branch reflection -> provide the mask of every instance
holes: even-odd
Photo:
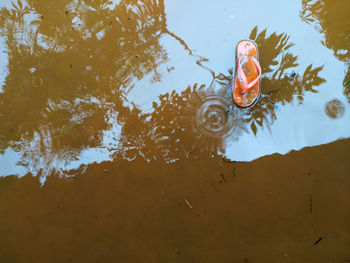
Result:
[[[268,128],[277,117],[278,105],[284,105],[295,100],[302,105],[305,92],[317,93],[316,87],[326,81],[317,75],[322,70],[322,66],[314,68],[310,64],[302,74],[296,73],[291,76],[292,71],[297,65],[297,56],[287,52],[292,45],[287,34],[276,34],[266,35],[266,29],[258,34],[258,28],[254,27],[249,37],[255,41],[263,52],[260,54],[261,66],[265,73],[262,78],[263,92],[261,97],[256,105],[249,109],[239,109],[233,106],[232,93],[232,69],[226,73],[214,74],[214,83],[208,87],[204,85],[195,84],[179,94],[174,91],[161,96],[158,103],[154,103],[152,113],[145,114],[134,108],[134,113],[126,117],[122,133],[122,139],[113,158],[133,160],[139,158],[149,161],[161,159],[170,162],[185,159],[206,157],[215,154],[224,154],[226,143],[239,140],[239,136],[246,132],[252,132],[256,135],[259,128]]]
[[[259,33],[256,26],[249,37],[256,42],[261,50],[260,59],[264,74],[262,78],[263,93],[259,101],[253,108],[244,110],[235,108],[232,99],[232,69],[225,73],[217,73],[204,65],[206,59],[193,53],[185,41],[167,29],[163,0],[123,0],[115,4],[108,1],[49,1],[44,6],[39,0],[29,0],[25,3],[20,1],[10,9],[1,8],[0,33],[6,41],[9,60],[8,73],[0,100],[0,151],[3,155],[9,149],[20,154],[19,164],[34,175],[40,174],[43,178],[55,172],[67,176],[67,170],[76,169],[73,163],[85,164],[83,158],[90,158],[89,162],[96,162],[94,153],[99,150],[107,152],[107,158],[132,160],[141,159],[149,162],[160,160],[169,163],[184,159],[204,160],[209,157],[225,153],[227,142],[237,141],[243,133],[257,134],[260,128],[268,128],[277,117],[278,105],[284,105],[295,100],[302,104],[305,92],[317,92],[316,87],[325,81],[317,75],[323,68],[308,66],[302,74],[291,71],[298,65],[296,56],[289,52],[292,45],[287,34],[266,34],[266,29]],[[199,66],[210,71],[214,81],[208,86],[195,83],[179,94],[174,91],[160,96],[158,102],[154,102],[151,112],[145,113],[126,99],[136,82],[151,73],[153,81],[161,81],[162,77],[157,68],[168,61],[167,51],[160,43],[161,35],[167,35],[177,40],[191,56],[196,57]],[[96,149],[92,154],[88,149]]]
[[[333,55],[339,60],[343,62],[347,65],[347,72],[344,77],[343,84],[344,90],[344,94],[347,98],[347,99],[350,104],[350,38],[349,34],[350,30],[349,1],[339,1],[335,2],[330,0],[302,0],[302,9],[300,12],[300,16],[303,21],[309,24],[313,24],[320,33],[324,35],[323,45],[329,49],[333,50]]]
[[[19,164],[25,166],[34,174],[41,172],[46,175],[75,161],[78,154],[87,149],[100,146],[105,132],[112,127],[109,116],[128,111],[129,104],[124,98],[133,87],[135,82],[147,74],[153,74],[155,82],[161,80],[156,68],[168,60],[167,53],[159,41],[165,26],[164,2],[151,0],[135,1],[121,1],[115,6],[108,1],[71,1],[67,0],[49,1],[43,5],[42,1],[30,0],[26,3],[20,0],[9,9],[1,8],[0,34],[6,40],[7,52],[9,59],[8,70],[3,91],[0,95],[0,139],[0,153],[4,153],[9,147],[17,152],[22,152],[22,159]]]

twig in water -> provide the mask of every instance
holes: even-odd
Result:
[[[323,238],[324,237],[320,237],[316,242],[315,241],[313,245],[317,245]]]
[[[193,208],[191,204],[185,199],[184,200],[188,206],[192,209]]]

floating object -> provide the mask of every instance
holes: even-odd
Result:
[[[243,40],[238,43],[236,49],[236,68],[234,80],[233,94],[233,98],[236,105],[242,108],[250,107],[258,100],[260,93],[260,89],[261,67],[259,63],[258,53],[258,49],[256,44],[252,41],[248,40]]]

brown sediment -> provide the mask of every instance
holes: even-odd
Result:
[[[232,172],[232,165],[219,165],[219,159],[208,159],[204,162],[185,161],[170,166],[163,163],[150,165],[143,161],[121,161],[90,165],[84,175],[79,176],[73,181],[51,176],[42,188],[37,179],[30,176],[22,178],[8,177],[0,179],[0,223],[1,227],[0,252],[3,259],[22,262],[29,258],[35,258],[36,262],[60,261],[67,262],[80,262],[97,260],[133,262],[156,257],[159,261],[175,261],[170,252],[180,245],[184,248],[182,254],[201,262],[224,262],[227,258],[240,259],[248,255],[267,263],[273,255],[282,256],[286,253],[297,262],[316,262],[329,259],[341,261],[347,256],[350,242],[348,238],[350,216],[349,211],[350,183],[348,158],[350,139],[330,144],[306,149],[283,156],[278,155],[268,156],[249,163],[238,164],[242,177],[220,188],[220,193],[211,187],[211,180],[219,169],[226,173]],[[208,211],[201,217],[185,212],[178,204],[178,200],[183,200],[183,196],[197,204],[195,209]],[[322,243],[322,250],[310,253],[310,240],[314,240],[316,233],[327,235],[327,242]],[[317,201],[311,218],[306,207],[304,193],[311,190]],[[322,183],[316,183],[304,175],[306,171],[314,171],[322,179]],[[109,176],[103,175],[106,168]],[[274,247],[273,254],[269,248]]]

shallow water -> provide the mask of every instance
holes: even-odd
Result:
[[[1,205],[31,219],[24,224],[23,256],[14,247],[20,236],[9,233],[9,228],[19,226],[11,215],[1,221],[5,226],[2,252],[8,262],[22,262],[27,258],[40,263],[56,257],[56,252],[35,253],[30,249],[30,236],[37,234],[63,250],[67,259],[84,262],[111,261],[118,258],[125,262],[142,262],[146,254],[149,262],[173,262],[180,254],[185,262],[212,262],[218,257],[228,263],[230,241],[246,252],[230,259],[240,263],[264,255],[262,262],[310,262],[317,259],[303,243],[312,231],[296,222],[323,226],[325,232],[336,237],[322,253],[331,263],[333,259],[328,252],[337,247],[336,262],[346,262],[350,256],[345,248],[350,245],[349,205],[340,200],[350,200],[349,166],[346,161],[349,155],[350,119],[350,2],[325,0],[245,1],[154,0],[124,1],[75,1],[65,0],[45,1],[29,0],[25,2],[2,1],[0,5],[0,175],[0,187],[4,188],[3,200],[27,198],[28,205],[17,209],[18,203],[1,201]],[[249,109],[237,109],[232,101],[232,78],[235,68],[234,47],[243,38],[257,42],[262,70],[262,93],[256,105]],[[101,236],[93,234],[94,240],[73,252],[73,245],[56,240],[59,227],[68,228],[67,239],[75,230],[82,239],[90,234],[90,222],[85,215],[75,214],[74,207],[88,207],[97,185],[109,190],[99,189],[92,214],[101,207],[106,210],[107,226],[100,225]],[[212,212],[200,224],[178,206],[191,196],[205,203]],[[193,250],[165,247],[170,239],[181,240],[171,228],[179,216],[181,232],[193,229],[195,233],[206,233],[207,243],[188,237],[181,241]],[[345,220],[340,223],[319,212],[308,213],[314,190],[319,200]],[[230,240],[218,225],[232,227],[233,221],[247,231],[241,233],[244,245],[239,245],[239,235]],[[266,205],[288,213],[290,218],[273,230],[275,211],[266,212]],[[146,217],[145,222],[164,221],[139,235],[130,230],[146,223],[137,220],[138,216]],[[208,248],[215,242],[223,245],[214,254],[194,248],[192,242]],[[108,245],[94,255],[81,257],[84,249],[95,249],[100,241]],[[306,176],[311,170],[326,180],[314,184],[317,179]],[[245,179],[239,182],[233,169],[241,167]],[[336,196],[325,184],[334,184],[341,188]],[[294,186],[287,197],[281,189],[288,187],[284,179]],[[216,205],[231,214],[229,219],[214,209]],[[292,226],[297,229],[292,241],[284,239],[283,233],[293,235]],[[274,246],[276,256],[264,253],[265,247]],[[128,236],[125,244],[115,229],[124,228],[123,235]],[[71,205],[62,215],[62,197]],[[227,196],[238,207],[232,212],[229,202],[221,199]],[[38,230],[28,233],[32,220],[36,221]],[[304,176],[294,182],[295,168]],[[274,163],[284,171],[279,179]],[[111,240],[115,241],[118,252],[112,253]],[[34,220],[42,216],[47,217],[46,223]],[[132,256],[135,243],[141,250]],[[134,207],[122,209],[124,201]],[[191,216],[204,215],[205,208]],[[284,249],[294,257],[284,258]],[[332,233],[332,226],[336,222],[339,228]],[[282,210],[283,205],[293,210],[289,212]],[[153,206],[149,215],[145,205]],[[269,232],[272,236],[261,246]],[[118,227],[112,224],[113,219],[119,222]],[[330,168],[334,178],[328,178]],[[144,245],[149,238],[152,245]],[[270,192],[278,193],[271,199]],[[254,216],[248,222],[245,216]],[[168,212],[172,219],[165,219]],[[259,177],[264,173],[266,181]],[[108,206],[111,201],[115,210]],[[62,226],[57,217],[65,222]],[[152,183],[145,183],[147,177]]]

